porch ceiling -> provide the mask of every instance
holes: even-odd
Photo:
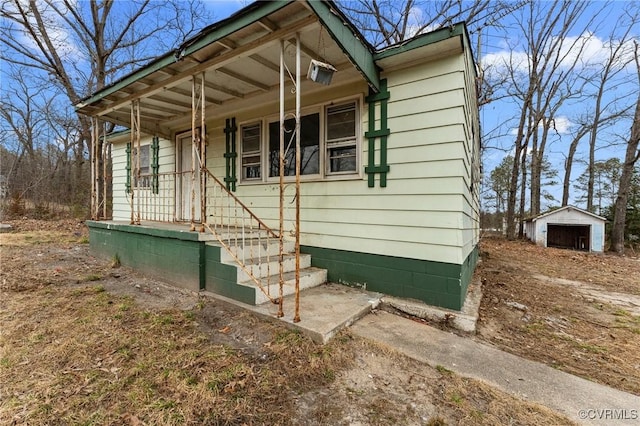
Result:
[[[252,106],[277,99],[279,83],[280,40],[285,40],[285,60],[291,71],[295,73],[295,34],[300,33],[301,53],[302,93],[323,89],[320,85],[306,80],[306,73],[312,58],[329,63],[338,68],[333,85],[365,78],[322,24],[307,2],[293,2],[257,6],[269,12],[239,17],[238,28],[222,36],[214,31],[194,40],[182,50],[182,54],[176,58],[166,55],[148,66],[143,75],[135,74],[124,79],[77,105],[78,112],[130,127],[131,101],[140,99],[141,131],[169,135],[171,129],[191,122],[192,76],[205,73],[205,97],[208,116],[223,110],[228,111]]]

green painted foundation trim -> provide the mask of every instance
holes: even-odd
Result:
[[[117,257],[123,265],[131,267],[180,287],[196,291],[205,289],[217,294],[249,304],[255,304],[257,288],[237,284],[238,267],[220,261],[223,247],[198,240],[198,233],[167,230],[154,228],[105,222],[86,221],[89,230],[91,247],[94,252],[107,258]]]
[[[235,117],[227,118],[225,122],[225,127],[223,131],[225,134],[225,142],[226,150],[224,154],[225,162],[225,176],[224,180],[229,191],[236,191],[237,174],[236,167],[237,150],[236,147],[236,135],[237,129]]]
[[[312,266],[328,269],[328,281],[362,288],[394,296],[419,300],[432,305],[458,310],[462,308],[470,280],[477,261],[477,248],[470,254],[462,265],[357,252],[306,246],[302,246],[301,251],[312,255]]]
[[[194,231],[181,231],[149,227],[138,225],[122,224],[110,222],[86,221],[86,224],[90,229],[97,228],[118,231],[136,234],[141,234],[159,237],[169,238],[186,241],[199,241],[199,233]]]
[[[214,293],[240,301],[251,305],[255,304],[256,296],[256,289],[251,287],[242,286],[237,284],[237,267],[233,265],[224,264],[220,262],[220,251],[224,249],[218,245],[204,245],[205,251],[204,257],[205,261],[205,289]]]
[[[187,289],[198,291],[202,286],[204,242],[199,241],[184,233],[127,225],[117,225],[92,221],[88,221],[90,242],[92,250],[97,254],[107,258],[117,257],[121,264]]]
[[[365,168],[365,172],[368,176],[368,187],[375,187],[375,174],[380,174],[380,187],[386,187],[387,181],[387,174],[390,168],[387,162],[387,139],[390,134],[390,130],[388,127],[388,108],[387,103],[390,96],[387,86],[387,80],[383,78],[380,82],[380,93],[375,93],[371,88],[365,102],[369,103],[368,112],[368,131],[364,133],[368,140],[368,164]],[[376,116],[375,112],[377,103],[380,103],[380,129],[375,129],[376,121]],[[377,138],[380,140],[380,163],[376,165],[375,159],[376,143]]]

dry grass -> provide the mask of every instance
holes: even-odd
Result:
[[[349,351],[341,347],[339,340],[325,347],[317,346],[298,333],[287,331],[276,332],[266,350],[269,354],[262,364],[227,346],[216,344],[197,330],[193,311],[169,311],[151,312],[136,305],[131,298],[110,295],[100,285],[75,289],[49,286],[28,292],[14,293],[1,304],[0,317],[3,327],[0,337],[0,424],[22,423],[39,424],[58,422],[69,424],[117,424],[137,420],[149,424],[198,424],[287,423],[292,406],[290,395],[302,389],[325,385],[334,375],[334,368],[349,366]]]
[[[594,296],[587,296],[572,287],[552,280],[558,278],[581,281],[592,287],[621,293],[640,294],[640,261],[631,257],[592,254],[558,249],[545,249],[525,242],[510,242],[503,239],[485,239],[482,244],[483,260],[476,272],[477,276],[485,281],[483,298],[480,311],[479,336],[504,350],[615,388],[640,395],[640,317]],[[516,302],[527,306],[524,311],[509,306],[508,302]],[[534,278],[541,274],[551,278],[547,281]]]
[[[567,424],[567,420],[541,407],[513,398],[484,384],[459,377],[443,369],[434,369],[398,354],[391,348],[379,347],[344,332],[325,345],[319,346],[300,334],[210,300],[202,300],[189,310],[159,308],[158,298],[164,293],[153,291],[155,284],[121,266],[114,279],[111,259],[93,259],[84,243],[87,230],[75,221],[22,221],[14,223],[17,233],[1,235],[0,312],[0,424],[160,425],[187,424],[381,424]],[[178,292],[164,295],[169,302],[184,297]]]

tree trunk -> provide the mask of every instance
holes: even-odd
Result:
[[[522,174],[522,178],[520,191],[519,220],[518,234],[518,238],[522,239],[524,236],[524,219],[525,215],[526,195],[526,186],[527,170],[526,165],[527,151],[525,148],[522,152],[521,170]]]
[[[625,159],[620,179],[620,183],[618,189],[618,195],[615,202],[613,225],[611,233],[611,245],[610,250],[614,251],[620,254],[624,254],[624,241],[626,221],[626,216],[629,192],[632,178],[636,161],[638,160],[640,144],[640,98],[639,96],[636,106],[632,128],[625,155]]]
[[[508,199],[506,215],[506,233],[507,239],[511,240],[515,239],[515,209],[517,194],[517,186],[519,177],[520,165],[519,160],[522,149],[519,142],[516,142],[514,159],[512,169],[508,193]]]
[[[584,126],[575,136],[570,145],[565,162],[565,172],[563,182],[563,191],[562,202],[561,206],[563,207],[568,205],[569,193],[570,191],[571,173],[574,159],[580,139],[588,132],[588,127]]]

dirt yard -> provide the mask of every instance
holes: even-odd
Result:
[[[182,292],[117,265],[116,261],[92,257],[84,224],[74,221],[41,222],[25,220],[11,222],[15,231],[0,236],[0,424],[95,424],[106,425],[240,424],[369,425],[517,424],[554,425],[571,423],[544,408],[515,399],[480,382],[462,378],[441,367],[433,368],[397,354],[392,348],[380,347],[343,331],[326,346],[317,345],[301,335],[229,305],[188,292]],[[627,316],[614,317],[627,321]]]
[[[483,238],[481,242],[481,260],[475,275],[484,283],[477,338],[487,341],[504,350],[609,386],[640,395],[640,258],[633,256],[621,256],[606,254],[595,254],[550,248],[546,249],[527,242],[510,242],[500,238]]]

